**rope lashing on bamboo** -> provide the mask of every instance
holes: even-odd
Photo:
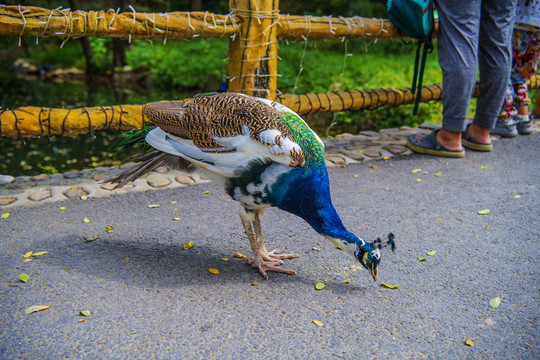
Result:
[[[58,8],[48,9],[30,6],[12,6],[0,5],[0,35],[18,36],[55,37],[62,38],[65,42],[71,39],[89,35],[100,37],[111,37],[131,39],[143,39],[156,40],[200,38],[234,38],[239,33],[241,25],[241,16],[247,15],[245,10],[237,9],[226,15],[215,14],[206,12],[176,12],[154,13],[137,12],[131,6],[131,11],[121,13],[117,10],[83,11]],[[399,38],[405,36],[387,19],[364,18],[360,17],[303,16],[280,14],[275,11],[266,12],[253,10],[250,15],[259,21],[269,18],[274,19],[271,26],[277,26],[277,39],[299,41],[309,39],[313,40],[332,39],[336,40],[355,39]]]

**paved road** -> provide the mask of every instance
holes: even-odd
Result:
[[[271,273],[267,282],[242,260],[233,257],[234,252],[250,253],[237,213],[237,206],[218,187],[209,184],[83,200],[75,200],[9,209],[10,217],[0,221],[0,359],[283,359],[287,358],[354,359],[420,358],[441,359],[535,359],[539,355],[540,276],[539,213],[540,134],[498,141],[492,154],[468,152],[465,159],[446,159],[416,155],[375,162],[377,170],[364,163],[329,169],[335,206],[349,229],[368,240],[394,231],[399,248],[395,254],[385,253],[379,269],[380,281],[401,286],[393,291],[372,282],[367,272],[298,219],[277,210],[269,210],[262,219],[268,247],[280,247],[300,254],[301,258],[287,261],[287,265],[298,272],[297,277]],[[29,251],[49,251],[46,255],[24,263],[22,255]],[[52,306],[45,311],[24,315],[24,309],[35,304]],[[500,295],[500,307],[491,309],[488,300]],[[17,280],[21,272],[31,275],[27,284]],[[314,288],[316,282],[325,282],[326,288],[317,292]],[[89,310],[93,315],[83,318],[79,310]],[[207,272],[210,267],[220,269],[218,276]],[[487,216],[476,213],[482,208],[491,210]],[[189,250],[182,249],[189,241],[196,245]],[[114,226],[111,234],[105,231],[106,226]],[[316,326],[312,321],[319,320],[324,326]],[[100,237],[92,242],[83,241],[96,236]],[[466,340],[474,341],[474,346],[465,345]],[[434,257],[425,254],[436,249]]]

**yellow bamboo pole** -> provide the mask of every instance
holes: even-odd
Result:
[[[278,32],[278,38],[281,40],[303,40],[310,39],[314,40],[333,39],[374,39],[387,38],[385,39],[398,38],[404,36],[388,19],[366,18],[357,16],[353,17],[311,16],[286,15],[279,15]],[[438,29],[438,22],[436,22],[436,32]]]
[[[159,40],[197,38],[228,38],[237,32],[239,27],[235,18],[229,15],[220,15],[207,12],[181,12],[159,13],[126,12],[118,13],[111,9],[107,11],[71,11],[67,9],[56,9],[52,10],[28,6],[10,6],[0,5],[0,35],[48,37],[52,36],[61,38],[65,40],[90,35],[101,37],[113,37],[130,39],[152,39]]]
[[[128,130],[134,128],[141,128],[145,119],[142,113],[142,105],[117,105],[111,106],[86,107],[73,109],[34,107],[21,107],[14,109],[0,110],[0,136],[21,137],[36,137],[56,135],[73,137],[82,134],[100,130]]]
[[[229,40],[229,91],[236,92],[271,99],[275,99],[277,86],[277,42],[278,0],[229,0],[230,12],[240,19],[241,26],[239,32]]]
[[[222,15],[205,12],[186,12],[148,13],[132,11],[119,13],[111,9],[104,11],[89,11],[62,9],[47,9],[30,6],[12,6],[0,5],[0,35],[19,36],[58,37],[66,40],[87,35],[102,37],[117,37],[131,39],[152,39],[156,40],[200,38],[227,38],[239,33],[242,19],[256,19],[257,23],[267,20],[270,10],[273,21],[277,21],[277,37],[281,40],[363,39],[396,38],[403,36],[388,19],[363,18],[358,16],[350,17],[279,15],[277,3],[267,0],[262,2],[253,0],[249,12],[235,12],[240,15],[250,14],[252,16],[238,18],[234,13]],[[242,9],[247,0],[231,1],[231,9]]]
[[[101,107],[89,107],[73,109],[63,109],[32,107],[22,107],[14,109],[0,109],[0,136],[21,137],[34,137],[55,135],[74,136],[95,131],[108,129],[115,130],[128,130],[134,128],[141,128],[147,119],[142,115],[142,105],[118,105]],[[357,90],[299,95],[287,94],[278,96],[275,100],[302,115],[318,112],[375,109],[382,106],[395,106],[414,103],[414,97],[409,89],[372,89],[368,90]],[[423,86],[421,94],[421,102],[440,100],[442,95],[442,89],[440,85]],[[530,89],[540,88],[540,75],[535,75],[527,83]],[[476,90],[474,96],[479,95]]]
[[[406,89],[379,89],[340,91],[324,93],[312,93],[300,95],[288,94],[280,95],[275,100],[301,115],[323,112],[353,111],[367,109],[372,110],[384,106],[394,106],[414,103],[415,98],[412,94],[410,88]],[[421,102],[425,102],[440,99],[442,89],[440,85],[423,86]]]

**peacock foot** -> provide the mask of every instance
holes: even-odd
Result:
[[[281,260],[284,259],[295,258],[299,256],[296,254],[278,254],[278,250],[274,250],[270,252],[261,252],[249,260],[248,263],[259,270],[260,274],[268,281],[268,277],[265,271],[272,271],[285,273],[291,275],[296,275],[295,271],[281,267],[279,267],[285,263]]]

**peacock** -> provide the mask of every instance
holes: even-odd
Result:
[[[283,254],[276,250],[268,251],[263,240],[260,218],[266,208],[273,206],[302,218],[316,231],[338,247],[354,256],[377,282],[377,268],[381,259],[380,249],[384,247],[395,249],[394,235],[390,233],[386,242],[380,239],[370,242],[361,239],[346,229],[332,204],[327,171],[325,163],[323,142],[298,114],[283,105],[269,100],[236,93],[228,92],[198,96],[182,101],[163,101],[146,104],[142,111],[155,126],[152,130],[134,132],[124,140],[124,147],[143,138],[151,147],[138,164],[106,180],[120,187],[154,169],[164,166],[180,169],[200,171],[209,178],[222,184],[229,195],[241,204],[240,219],[251,246],[253,257],[247,262],[257,269],[264,278],[268,280],[267,271],[296,274],[295,270],[285,269],[283,260],[297,258],[298,254]]]

